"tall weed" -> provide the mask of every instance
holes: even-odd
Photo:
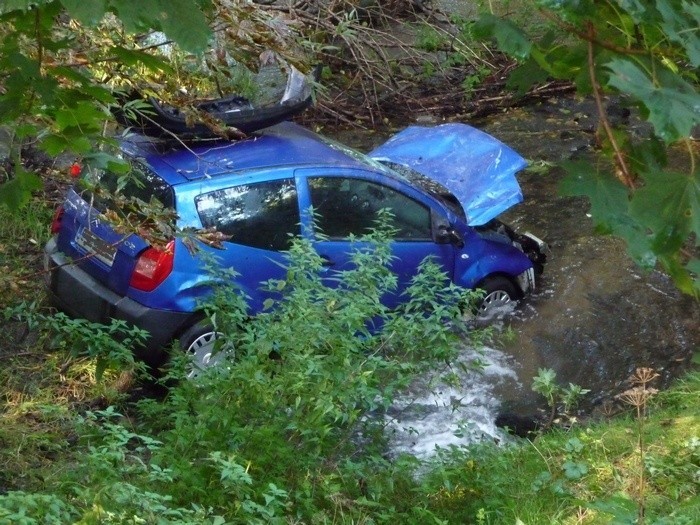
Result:
[[[202,308],[228,350],[219,364],[186,380],[189,364],[185,356],[175,356],[165,380],[169,388],[164,399],[142,399],[127,417],[110,408],[74,417],[79,451],[74,463],[46,488],[46,505],[35,494],[14,492],[0,497],[0,520],[21,508],[33,520],[49,522],[50,512],[84,523],[129,523],[141,520],[157,523],[263,523],[365,521],[439,522],[427,505],[393,500],[397,489],[415,492],[417,460],[386,460],[383,410],[419,372],[453,359],[465,331],[460,329],[461,311],[474,297],[453,285],[434,262],[426,259],[407,291],[406,304],[392,311],[382,304],[383,295],[396,292],[396,277],[391,271],[390,227],[385,216],[374,231],[355,241],[351,270],[329,274],[311,243],[297,239],[289,252],[285,278],[262,284],[274,294],[264,312],[250,319],[230,270],[215,270],[213,294]],[[114,366],[133,367],[124,354],[142,335],[121,325],[103,326],[56,317],[46,317],[17,308],[11,314],[46,327],[66,348],[79,349]],[[83,336],[92,331],[90,342]]]

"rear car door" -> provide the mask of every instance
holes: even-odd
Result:
[[[194,199],[195,207],[204,228],[213,228],[227,236],[220,249],[212,249],[211,253],[218,261],[221,266],[233,269],[238,275],[236,279],[237,283],[248,297],[251,313],[257,313],[262,309],[264,300],[271,295],[262,289],[262,282],[272,278],[283,278],[286,259],[283,251],[288,249],[293,237],[300,235],[300,218],[296,187],[292,177],[271,180],[242,182],[197,195]]]

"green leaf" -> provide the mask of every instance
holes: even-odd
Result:
[[[586,62],[587,58],[587,49],[582,43],[577,44],[564,47],[559,45],[553,46],[540,56],[533,53],[533,57],[537,59],[541,66],[547,70],[552,76],[562,79],[569,79],[576,78],[582,71],[587,74]]]
[[[0,64],[5,69],[15,69],[25,79],[31,79],[40,76],[40,65],[38,61],[30,58],[19,52],[12,52],[5,55],[0,55],[1,59]]]
[[[696,239],[696,246],[700,245],[700,171],[692,176],[673,172],[657,172],[646,174],[644,186],[634,193],[630,206],[630,211],[633,217],[654,231],[659,232],[668,227],[676,228],[684,237],[694,232]]]
[[[89,85],[87,86],[83,86],[79,89],[82,93],[96,100],[105,104],[110,104],[115,103],[116,100],[112,93],[107,89],[99,86],[93,85]]]
[[[51,156],[57,156],[68,148],[68,142],[64,136],[58,135],[53,135],[53,134],[43,138],[40,143],[40,148],[44,151]]]
[[[92,152],[84,156],[84,163],[94,169],[111,171],[111,173],[118,174],[124,174],[129,173],[131,166],[129,162],[104,152]]]
[[[160,71],[168,73],[174,71],[172,67],[164,60],[148,52],[128,49],[120,46],[117,46],[110,49],[110,53],[116,56],[123,64],[130,66],[140,64],[152,71]]]
[[[653,269],[657,262],[657,255],[654,251],[652,244],[654,239],[643,226],[627,215],[622,214],[610,218],[608,225],[610,233],[622,239],[626,242],[628,254],[639,265],[644,268],[649,270]]]
[[[116,14],[123,24],[127,32],[134,33],[142,30],[153,29],[159,29],[159,25],[154,19],[159,11],[159,4],[158,0],[109,0],[109,9]]]
[[[645,268],[652,268],[656,263],[657,257],[652,247],[653,238],[649,235],[646,228],[633,217],[629,215],[629,191],[609,173],[597,171],[588,163],[582,161],[565,163],[563,167],[567,170],[567,175],[560,184],[560,191],[563,195],[578,196],[587,196],[591,204],[590,211],[596,226],[601,232],[613,234],[621,238],[626,242],[628,252],[635,262]]]
[[[38,132],[38,128],[33,124],[22,124],[17,126],[14,130],[15,134],[17,138],[22,139],[29,137],[35,137]]]
[[[205,50],[209,43],[212,34],[205,17],[197,2],[190,0],[159,0],[160,8],[160,18],[163,31],[184,49],[193,52],[200,52]]]
[[[489,14],[484,14],[475,23],[472,29],[472,34],[479,39],[495,38],[495,39],[500,50],[518,59],[526,59],[530,54],[532,44],[527,35],[517,26],[513,22],[499,18]]]
[[[562,466],[562,468],[566,477],[571,480],[576,480],[580,479],[588,473],[588,467],[583,463],[570,461],[566,461]]]
[[[685,50],[691,63],[695,67],[700,66],[700,39],[698,35],[700,24],[700,6],[696,3],[691,5],[689,2],[684,1],[681,5],[682,11],[679,11],[677,4],[673,5],[667,0],[656,0],[656,6],[663,18],[662,28],[671,40],[681,45]]]
[[[531,57],[511,72],[508,78],[506,86],[509,89],[515,90],[518,95],[521,96],[528,92],[533,85],[546,81],[548,77],[548,73]]]
[[[92,144],[88,138],[79,134],[79,133],[72,137],[71,134],[51,134],[41,140],[40,148],[51,156],[56,156],[65,151],[71,151],[78,154],[87,154],[92,148]]]
[[[578,453],[582,452],[584,448],[584,444],[580,439],[576,438],[570,438],[565,445],[565,450],[570,453]]]
[[[150,28],[162,30],[167,36],[187,51],[198,52],[205,50],[209,43],[212,34],[200,5],[196,0],[109,0],[111,9],[122,21],[127,31],[134,32]]]
[[[683,232],[671,225],[666,225],[659,231],[655,232],[651,240],[651,248],[657,256],[670,256],[676,254],[681,249],[685,242],[686,236]]]
[[[58,110],[55,115],[55,121],[60,131],[70,127],[79,127],[86,124],[89,127],[100,127],[105,120],[109,118],[109,115],[105,113],[102,109],[98,108],[91,102],[83,101],[85,102],[78,102],[75,106]]]
[[[584,161],[564,162],[563,167],[567,173],[566,177],[560,182],[559,191],[566,196],[585,196],[589,198],[591,205],[591,213],[596,225],[603,226],[610,222],[611,218],[615,218],[627,212],[629,197],[629,191],[611,174],[601,170]]]
[[[648,111],[648,121],[653,124],[656,134],[667,143],[689,136],[693,127],[700,122],[700,97],[695,88],[673,73],[660,67],[655,70],[655,75],[653,79],[635,63],[628,59],[617,58],[608,62],[606,66],[611,72],[608,84],[613,87],[636,98]]]
[[[591,508],[603,512],[612,516],[612,520],[609,525],[634,525],[637,523],[638,513],[637,504],[628,498],[623,496],[614,496],[605,500],[596,500],[588,506]]]
[[[106,11],[106,0],[61,0],[61,2],[71,16],[81,22],[88,25],[95,25],[102,19]]]
[[[42,181],[36,174],[26,171],[20,167],[16,171],[15,177],[11,180],[5,183],[0,185],[0,205],[7,206],[12,212],[20,209],[29,202],[32,192],[42,188]]]
[[[627,141],[627,146],[630,151],[629,159],[632,172],[637,173],[646,178],[647,174],[662,171],[668,163],[667,152],[664,143],[653,135],[646,140],[636,142],[631,144]]]
[[[658,258],[666,272],[671,278],[678,289],[682,292],[700,299],[700,280],[697,275],[693,276],[682,264],[676,254],[670,255],[662,255]]]

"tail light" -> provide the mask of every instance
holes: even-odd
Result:
[[[59,206],[55,211],[52,220],[50,228],[50,233],[53,235],[58,234],[61,228],[61,224],[64,213],[64,210],[63,206]]]
[[[170,241],[164,249],[150,247],[140,255],[130,280],[130,286],[139,290],[149,292],[153,290],[165,280],[172,271],[174,259],[174,241]]]

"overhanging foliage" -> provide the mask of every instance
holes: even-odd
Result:
[[[700,238],[700,177],[697,140],[692,136],[700,124],[700,96],[698,92],[700,57],[700,6],[685,0],[658,0],[649,2],[584,0],[575,2],[540,0],[535,3],[554,30],[541,36],[532,36],[511,21],[486,13],[476,25],[474,34],[482,38],[493,39],[502,50],[520,61],[520,67],[513,72],[513,84],[523,91],[533,83],[548,77],[574,82],[580,95],[591,96],[596,100],[599,116],[598,142],[605,161],[589,164],[576,163],[568,166],[568,178],[561,187],[565,194],[587,196],[591,202],[591,211],[599,230],[624,238],[634,259],[648,268],[660,262],[682,291],[700,297],[700,279],[698,275]],[[606,98],[611,95],[619,97],[649,123],[651,131],[647,137],[637,137],[629,128],[612,126],[606,112]]]

